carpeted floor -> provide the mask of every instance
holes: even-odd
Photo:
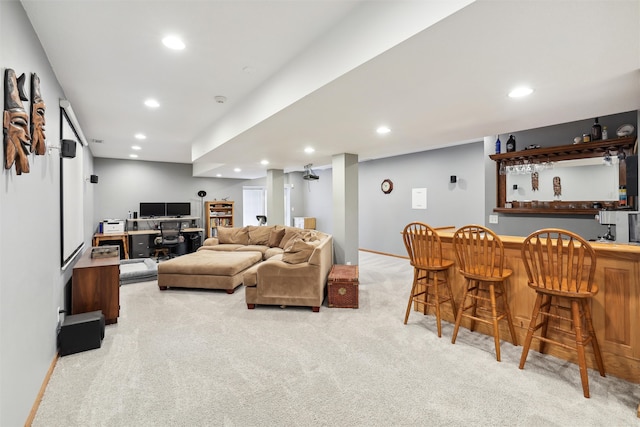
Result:
[[[246,308],[242,286],[231,296],[222,291],[175,290],[159,291],[155,281],[135,283],[121,287],[121,312],[118,324],[108,326],[102,348],[60,358],[35,418],[33,426],[490,426],[640,426],[635,410],[640,400],[640,385],[589,371],[591,399],[583,398],[577,367],[560,359],[531,352],[525,370],[517,369],[522,348],[502,342],[502,362],[495,361],[492,337],[462,329],[454,346],[450,341],[452,325],[444,323],[442,339],[437,338],[434,317],[411,313],[408,325],[402,325],[413,272],[405,259],[360,252],[360,309],[322,308],[318,314],[306,308],[258,306],[254,311]]]

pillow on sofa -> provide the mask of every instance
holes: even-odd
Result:
[[[267,246],[269,242],[270,233],[274,229],[271,227],[262,226],[252,227],[248,233],[249,239],[249,245],[263,245]]]
[[[301,239],[297,238],[293,239],[293,243],[288,245],[284,252],[282,257],[282,261],[292,264],[297,264],[307,262],[319,242],[306,242]]]
[[[220,244],[236,244],[249,245],[249,239],[248,234],[244,228],[234,227],[217,227],[217,236]]]
[[[292,229],[284,229],[286,230],[284,235],[281,240],[278,246],[283,249],[285,249],[287,245],[292,238],[300,237],[300,234],[298,230]]]
[[[273,228],[270,232],[269,238],[267,244],[270,247],[279,247],[279,245],[281,241],[285,234],[286,230],[285,228],[279,229]]]

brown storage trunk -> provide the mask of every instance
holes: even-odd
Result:
[[[331,270],[328,277],[328,301],[329,307],[348,308],[358,308],[358,287],[359,283],[358,276],[358,266],[350,265],[334,265]]]

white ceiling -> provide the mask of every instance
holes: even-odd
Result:
[[[387,0],[183,0],[177,1],[21,0],[95,156],[128,159],[134,145],[140,145],[139,160],[193,163],[194,175],[233,178],[265,177],[267,169],[300,170],[311,162],[317,169],[330,164],[333,154],[356,153],[361,161],[476,141],[486,136],[640,109],[640,0],[594,1],[489,0],[411,1]],[[161,44],[161,38],[170,33],[181,35],[187,46],[182,52],[170,51]],[[535,88],[532,96],[516,100],[506,97],[509,90],[523,82]],[[152,111],[142,104],[145,98],[155,97],[162,106]],[[384,123],[393,131],[380,137],[374,129]],[[140,143],[133,138],[140,131],[149,137]],[[228,98],[224,105],[214,102],[218,94]],[[317,149],[312,155],[302,152],[306,145]],[[259,165],[262,158],[271,161],[268,166]]]

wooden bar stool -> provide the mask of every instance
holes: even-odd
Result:
[[[552,343],[577,352],[580,373],[584,397],[589,398],[589,390],[585,351],[585,345],[592,343],[596,364],[601,376],[605,377],[605,369],[592,322],[590,307],[592,297],[598,293],[598,287],[593,283],[596,267],[596,253],[588,242],[572,232],[560,229],[549,228],[536,231],[524,240],[521,251],[528,278],[528,284],[537,294],[521,357],[519,368],[523,370],[530,347],[532,339],[540,340],[540,352],[544,353],[545,343]],[[569,335],[576,345],[567,344],[558,337]],[[554,337],[548,336],[550,319],[553,321],[551,329],[558,334]],[[542,329],[540,336],[533,335],[538,329]],[[536,323],[540,315],[541,321]]]
[[[492,230],[479,225],[468,225],[455,230],[453,238],[453,246],[459,270],[465,279],[465,285],[463,297],[458,310],[451,343],[455,344],[458,331],[463,317],[471,319],[470,330],[474,330],[475,320],[492,326],[497,361],[500,361],[500,345],[499,320],[506,320],[511,335],[512,343],[517,346],[517,339],[506,296],[506,289],[504,283],[508,277],[512,275],[512,270],[505,268],[504,248],[501,240]],[[498,305],[498,300],[502,300],[502,304]]]
[[[425,223],[414,222],[407,225],[403,231],[403,240],[409,256],[411,264],[414,268],[414,278],[405,316],[404,324],[407,324],[412,304],[413,303],[421,304],[423,308],[423,314],[427,315],[427,306],[435,307],[438,337],[441,337],[441,316],[440,305],[447,302],[451,305],[453,315],[455,315],[456,309],[455,303],[448,279],[448,270],[453,264],[453,260],[442,259],[442,247],[440,238],[436,231]],[[446,289],[446,294],[442,294],[441,286]]]

